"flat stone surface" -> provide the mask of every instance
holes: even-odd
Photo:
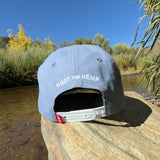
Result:
[[[125,96],[124,109],[119,113],[106,118],[100,118],[93,121],[87,122],[74,122],[70,123],[60,124],[53,122],[41,117],[41,131],[48,150],[48,156],[49,160],[158,160],[160,157],[160,107],[152,104],[146,101],[138,94],[134,92],[125,92]]]

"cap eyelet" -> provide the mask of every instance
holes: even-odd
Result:
[[[51,66],[53,69],[56,65],[56,62],[53,62]]]
[[[102,59],[101,58],[97,58],[98,63],[99,62],[102,62]]]

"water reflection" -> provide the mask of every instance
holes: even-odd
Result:
[[[149,99],[150,100],[155,98],[154,94],[155,92],[155,90],[152,90],[150,95],[149,93],[148,95],[148,91],[145,87],[146,85],[146,81],[144,80],[144,76],[141,74],[134,74],[132,75],[122,76],[123,87],[125,91],[134,91],[142,95],[144,95],[142,96],[146,99]],[[158,99],[160,99],[160,96],[155,97]]]
[[[24,87],[13,89],[8,89],[0,90],[0,145],[0,159],[3,160],[9,160],[7,159],[16,160],[22,159],[25,160],[47,160],[47,151],[40,132],[40,116],[37,109],[37,101],[38,89],[35,85],[31,87]]]
[[[145,87],[145,83],[143,79],[142,75],[138,74],[134,74],[132,75],[126,75],[122,76],[122,80],[124,91],[136,91],[138,93],[143,94]]]

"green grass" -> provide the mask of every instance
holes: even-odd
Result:
[[[20,51],[12,51],[8,49],[0,49],[0,88],[11,87],[17,86],[20,85],[32,84],[37,83],[37,72],[38,68],[49,55],[53,52],[52,50],[47,48],[43,48],[35,49],[34,47],[30,47],[25,51],[24,52]]]
[[[113,57],[116,62],[118,66],[122,73],[123,72],[129,71],[133,71],[137,70],[136,62],[133,61],[134,57],[134,55],[125,53],[123,54],[121,54],[114,56]]]
[[[43,61],[54,51],[48,48],[42,47],[38,49],[35,49],[35,47],[31,47],[24,51],[12,51],[8,49],[0,49],[0,88],[12,87],[30,84],[34,84],[37,83],[37,71],[39,67],[43,62]],[[115,60],[121,72],[121,73],[130,72],[138,72],[142,70],[148,63],[148,61],[150,61],[159,54],[157,53],[152,53],[144,52],[146,53],[139,54],[138,58],[134,61],[135,54],[133,53],[124,53],[116,55],[112,55]]]

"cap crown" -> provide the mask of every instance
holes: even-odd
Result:
[[[84,88],[93,89],[97,90],[101,92],[103,96],[103,100],[105,108],[105,112],[106,116],[116,113],[120,110],[124,95],[123,96],[123,91],[120,73],[118,68],[115,62],[111,56],[104,50],[98,46],[90,45],[76,45],[72,46],[66,47],[57,50],[50,55],[39,68],[38,73],[39,91],[39,95],[38,102],[39,110],[43,117],[53,121],[57,121],[55,116],[54,105],[56,97],[62,93],[68,90],[75,88]]]

